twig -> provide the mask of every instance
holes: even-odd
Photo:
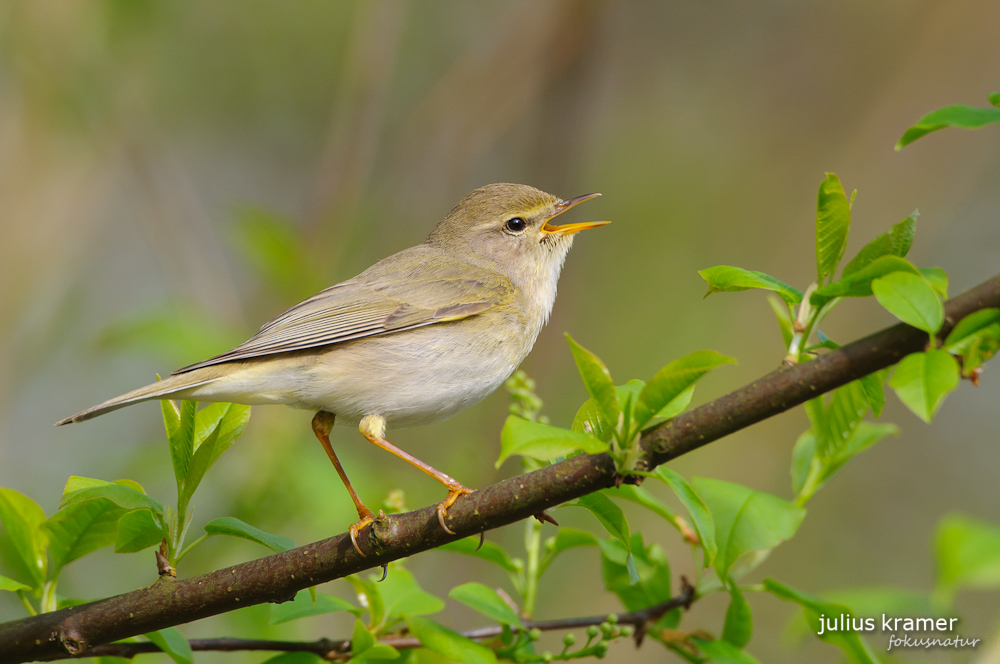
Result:
[[[193,651],[247,651],[308,652],[330,660],[337,660],[350,653],[350,639],[335,640],[324,638],[313,641],[286,641],[259,639],[213,638],[209,639],[191,639],[189,643]],[[680,595],[662,603],[637,611],[617,615],[617,624],[635,626],[635,640],[640,645],[647,627],[675,608],[688,608],[695,599],[695,589],[682,577],[682,591]],[[141,654],[163,652],[158,646],[151,642],[131,642],[100,645],[79,654],[78,657],[95,657],[108,656],[128,658]],[[608,620],[608,614],[596,616],[544,621],[524,621],[525,630],[558,631],[599,625]],[[472,640],[487,641],[501,636],[503,629],[499,624],[462,632],[463,636]],[[400,650],[421,647],[421,643],[415,637],[394,634],[378,641]],[[61,659],[70,658],[68,654],[51,659]]]
[[[288,601],[297,591],[533,516],[561,503],[614,484],[615,466],[608,454],[576,456],[525,475],[503,481],[460,498],[449,511],[449,524],[457,535],[450,535],[440,529],[434,506],[385,518],[363,532],[359,544],[369,553],[363,558],[354,550],[347,534],[189,579],[161,578],[151,586],[118,596],[0,625],[0,664],[11,664],[65,654],[77,655],[91,647],[259,603]],[[646,450],[641,466],[649,469],[858,378],[890,366],[908,354],[925,348],[926,334],[901,323],[797,366],[782,368],[726,396],[685,413],[643,434],[642,443]],[[938,336],[946,335],[958,319],[986,307],[1000,307],[1000,275],[947,302],[945,324]]]

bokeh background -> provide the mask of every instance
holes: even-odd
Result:
[[[467,191],[495,180],[528,183],[564,197],[600,190],[605,196],[574,211],[574,220],[611,219],[614,225],[580,236],[566,266],[553,316],[524,367],[536,380],[551,421],[567,425],[585,396],[563,336],[566,331],[604,358],[618,381],[648,377],[669,360],[700,348],[713,348],[741,360],[702,382],[696,403],[720,395],[773,369],[782,359],[781,338],[762,294],[723,294],[704,300],[698,269],[722,263],[763,270],[804,289],[814,276],[813,225],[817,185],[829,170],[858,192],[848,256],[913,209],[921,210],[913,261],[946,268],[956,293],[993,275],[1000,264],[1000,159],[996,131],[941,131],[896,154],[891,147],[911,121],[947,103],[983,104],[1000,85],[996,0],[791,2],[423,1],[198,2],[7,0],[0,9],[0,484],[27,493],[52,513],[68,475],[135,479],[166,503],[174,499],[169,459],[156,404],[140,405],[82,425],[54,429],[53,421],[240,342],[283,308],[419,240]],[[964,383],[927,427],[890,398],[884,417],[902,430],[850,464],[815,498],[797,538],[777,550],[752,578],[772,575],[811,594],[872,583],[929,591],[933,582],[931,540],[938,518],[956,511],[998,523],[998,387],[989,369],[979,390]],[[310,412],[257,407],[245,436],[223,457],[197,495],[194,530],[215,516],[232,515],[304,543],[342,532],[353,519],[352,506],[308,428]],[[391,440],[473,487],[518,472],[516,461],[493,470],[508,397],[500,393],[446,423],[394,432]],[[789,451],[807,419],[796,410],[677,460],[682,474],[718,477],[789,497]],[[439,486],[344,428],[333,441],[369,505],[401,487],[411,508],[440,500]],[[537,617],[558,618],[619,610],[617,599],[602,590],[597,550],[570,551],[544,580]],[[152,553],[120,556],[105,550],[66,569],[59,589],[68,596],[93,597],[123,592],[152,581]],[[347,636],[350,622],[336,615],[269,629],[264,606],[186,626],[186,635]],[[839,661],[838,651],[819,643],[792,651],[781,635],[792,606],[755,595],[756,633],[748,648],[764,661]],[[408,562],[422,584],[437,594],[471,579],[505,587],[506,580],[478,561],[432,551]],[[874,305],[846,301],[823,327],[834,340],[849,341],[893,322]],[[252,544],[215,538],[187,558],[181,573],[191,575],[263,554]],[[996,639],[997,595],[968,593],[959,597],[962,635]],[[669,554],[677,574],[692,574],[690,554],[672,531],[634,508],[628,517]],[[696,605],[684,626],[719,632],[726,603],[721,596]],[[610,661],[660,662],[664,652],[654,643],[635,653],[626,642],[611,650]],[[460,629],[480,622],[451,603],[441,620]],[[582,510],[556,509],[560,523],[598,527]],[[523,529],[515,525],[488,537],[518,551]],[[977,652],[925,654],[932,662],[974,659]],[[0,596],[0,620],[21,616],[23,608]],[[264,655],[216,655],[203,661],[260,662]],[[348,596],[342,580],[324,589]]]

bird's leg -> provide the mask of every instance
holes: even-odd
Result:
[[[448,489],[448,495],[445,500],[437,505],[437,513],[440,525],[444,531],[450,534],[456,534],[444,523],[448,508],[452,506],[459,496],[475,491],[466,487],[456,480],[427,464],[387,441],[384,437],[386,425],[385,419],[378,415],[369,415],[362,419],[359,429],[363,436],[372,443],[415,466],[441,483]]]
[[[355,549],[361,556],[365,555],[361,550],[357,542],[357,534],[365,527],[375,521],[375,516],[361,501],[338,458],[329,439],[329,434],[334,425],[335,415],[325,411],[318,411],[312,421],[312,427],[315,434],[323,446],[334,466],[339,476],[346,487],[356,507],[359,517],[359,521],[352,525],[349,530],[351,541]]]

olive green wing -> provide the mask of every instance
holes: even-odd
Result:
[[[427,269],[414,268],[401,274],[391,269],[376,270],[380,264],[353,279],[329,288],[288,310],[263,326],[257,335],[230,351],[174,372],[182,373],[210,365],[330,345],[367,337],[393,333],[433,324],[457,320],[484,312],[506,301],[514,291],[511,282],[498,273],[465,264],[446,262],[435,265],[433,278],[426,275]],[[391,272],[394,278],[386,279],[386,272]]]

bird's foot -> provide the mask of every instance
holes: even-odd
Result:
[[[349,531],[351,542],[357,552],[363,557],[366,556],[358,545],[357,538],[358,534],[365,528],[376,521],[375,515],[369,510],[363,506],[358,509],[360,520],[350,526]]]
[[[470,489],[457,482],[448,485],[449,493],[445,500],[437,505],[437,513],[439,522],[443,530],[449,534],[456,534],[446,525],[445,518],[447,515],[447,509],[452,506],[459,496],[472,493],[475,489]]]

